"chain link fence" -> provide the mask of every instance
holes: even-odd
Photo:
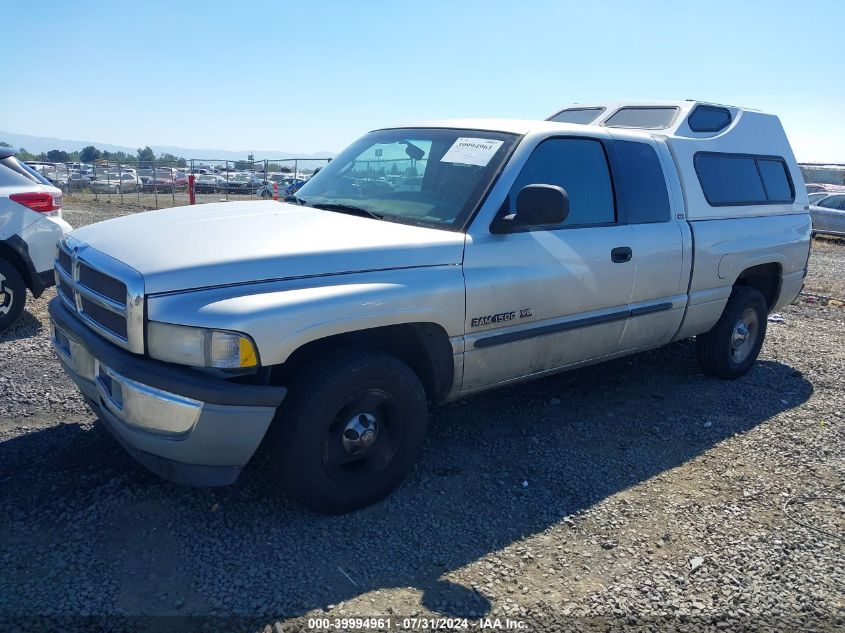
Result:
[[[277,193],[280,199],[295,192],[302,184],[330,162],[331,158],[295,158],[275,159],[269,158],[254,160],[195,159],[158,160],[123,163],[116,161],[98,160],[91,164],[73,163],[40,163],[32,165],[63,191],[66,203],[90,202],[128,205],[142,210],[163,208],[191,204],[188,186],[189,176],[194,175],[195,204],[221,201],[271,198]],[[412,186],[418,174],[413,160],[361,161],[355,165],[355,175],[368,177],[375,184],[383,184],[388,181],[391,186],[400,190],[405,186]],[[845,186],[845,164],[800,163],[806,183],[821,183]]]
[[[159,160],[124,163],[99,159],[92,164],[53,164],[51,169],[44,167],[40,171],[62,190],[66,203],[83,202],[100,202],[133,206],[143,210],[163,208],[190,204],[189,176],[194,175],[195,204],[221,201],[271,198],[277,193],[280,198],[293,193],[332,159],[328,158],[293,158],[232,161],[220,159]]]

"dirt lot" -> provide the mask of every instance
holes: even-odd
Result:
[[[728,630],[829,631],[845,629],[845,308],[803,301],[783,310],[784,323],[771,323],[760,362],[748,377],[728,384],[702,375],[697,368],[690,342],[469,399],[435,410],[425,452],[416,470],[396,494],[374,507],[342,517],[315,516],[283,498],[271,482],[266,454],[254,460],[234,487],[198,491],[163,482],[133,462],[98,423],[61,370],[49,346],[46,307],[53,291],[31,304],[18,325],[0,338],[0,523],[0,630],[205,630],[308,631],[309,617],[391,616],[393,628],[411,628],[418,617],[512,618],[532,630]],[[816,240],[808,288],[820,294],[845,297],[845,242]],[[76,226],[120,212],[84,207],[66,214]]]
[[[813,243],[811,264],[805,290],[811,293],[816,293],[840,299],[845,299],[845,239],[822,237],[817,237]]]

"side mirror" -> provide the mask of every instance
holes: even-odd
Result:
[[[569,199],[566,190],[559,186],[544,184],[531,184],[522,188],[517,195],[516,202],[516,212],[498,219],[494,225],[494,232],[501,233],[529,227],[541,227],[558,225],[565,221],[569,214]]]

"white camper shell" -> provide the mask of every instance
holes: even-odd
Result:
[[[631,139],[645,135],[665,141],[678,165],[678,176],[682,186],[688,220],[704,220],[804,213],[809,205],[802,175],[778,117],[751,109],[694,101],[652,101],[648,102],[615,102],[570,105],[546,120],[602,127],[612,138]]]

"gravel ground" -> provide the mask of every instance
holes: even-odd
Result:
[[[806,286],[806,292],[813,292],[840,299],[845,299],[845,239],[820,236],[813,240],[812,254]]]
[[[173,197],[170,193],[159,193],[157,200],[151,193],[125,194],[122,203],[119,194],[99,194],[97,199],[89,192],[64,193],[64,216],[72,226],[77,227],[128,214],[141,212],[154,209],[188,205],[188,196],[186,191],[177,191]],[[196,195],[197,203],[213,203],[227,200],[226,194],[203,194]],[[237,201],[260,200],[259,196],[251,195],[229,194],[228,200]]]
[[[317,516],[286,500],[272,484],[266,455],[258,456],[232,488],[196,490],[163,482],[135,463],[94,419],[49,349],[46,305],[53,291],[30,304],[19,324],[0,338],[0,526],[0,630],[201,630],[308,631],[308,617],[384,616],[401,626],[403,617],[511,617],[533,630],[728,630],[829,631],[845,629],[845,380],[845,308],[802,302],[782,310],[785,322],[771,324],[760,362],[746,378],[728,383],[705,377],[696,366],[691,342],[467,399],[435,410],[425,452],[414,473],[395,494],[374,507],[342,517]],[[842,280],[845,249],[825,244],[811,259],[812,280]],[[77,225],[89,209],[66,214]]]

